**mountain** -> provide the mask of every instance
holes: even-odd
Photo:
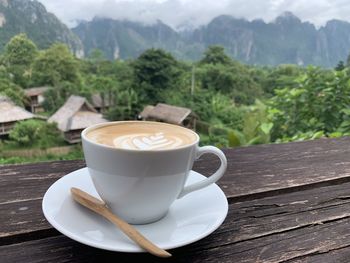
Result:
[[[76,27],[71,30],[58,20],[56,16],[46,11],[45,7],[36,0],[0,0],[0,52],[6,43],[15,35],[23,32],[36,43],[40,49],[48,48],[53,42],[62,42],[68,45],[77,57],[83,57],[84,54],[88,55],[92,50],[97,48],[103,51],[107,58],[112,59],[120,58],[125,59],[138,57],[143,51],[149,48],[162,48],[172,53],[175,57],[185,60],[199,60],[209,45],[222,45],[230,56],[245,63],[265,65],[291,64],[306,65],[312,64],[327,67],[333,67],[341,60],[346,60],[350,50],[350,23],[338,20],[328,21],[325,26],[317,28],[311,23],[302,21],[290,12],[286,12],[279,16],[273,21],[268,23],[258,19],[251,21],[236,18],[226,15],[215,17],[210,23],[195,29],[191,20],[185,21],[175,30],[159,20],[152,24],[145,24],[123,20],[116,20],[105,18],[95,18],[90,22],[83,21]]]
[[[26,33],[29,38],[41,49],[48,48],[53,42],[62,42],[68,45],[73,52],[79,57],[83,56],[83,47],[80,40],[67,26],[60,22],[56,16],[47,12],[44,6],[36,0],[0,0],[0,50],[2,50],[7,42],[15,35],[21,33]]]
[[[101,49],[109,59],[120,58],[124,59],[135,58],[146,49],[151,47],[162,48],[171,52],[178,58],[188,60],[198,60],[209,45],[223,45],[230,56],[243,62],[251,64],[274,65],[290,63],[301,65],[307,65],[311,64],[328,67],[333,67],[341,60],[346,60],[350,50],[350,23],[338,20],[331,20],[324,26],[318,29],[312,24],[308,22],[303,22],[291,12],[286,12],[276,18],[273,22],[267,23],[259,19],[251,21],[235,18],[226,14],[215,18],[207,25],[194,29],[186,24],[180,26],[181,30],[176,31],[160,21],[151,25],[146,25],[136,22],[115,20],[104,18],[96,18],[89,22],[84,22],[72,29],[79,37],[83,43],[85,54],[89,54],[93,48]]]
[[[338,20],[332,20],[327,22],[325,26],[320,29],[317,40],[316,51],[321,62],[325,61],[328,62],[328,65],[335,65],[341,60],[346,61],[349,54],[350,46],[350,23],[344,21]]]
[[[122,58],[122,59],[135,58],[141,54],[145,50],[151,48],[162,48],[172,52],[178,59],[196,59],[200,57],[205,48],[201,43],[192,43],[185,38],[186,32],[193,33],[190,31],[181,31],[181,34],[171,28],[159,20],[155,24],[146,25],[141,23],[124,20],[114,20],[106,18],[95,18],[89,22],[83,22],[71,30],[82,40],[84,47],[84,53],[88,54],[94,49],[99,49],[103,51],[107,58],[111,59]]]
[[[237,59],[252,64],[263,64],[274,65],[286,63],[290,63],[303,65],[308,64],[314,64],[314,56],[313,54],[317,32],[316,28],[311,24],[307,22],[303,22],[291,13],[287,12],[280,16],[272,23],[266,23],[261,20],[254,20],[251,22],[241,19],[237,19],[230,16],[220,16],[211,21],[208,25],[194,31],[188,40],[205,44],[204,46],[219,44],[224,46],[229,55]]]
[[[99,49],[103,51],[107,57],[113,59],[121,57],[122,58],[132,58],[136,57],[146,49],[153,47],[175,50],[179,46],[183,45],[180,35],[171,28],[160,21],[152,25],[144,25],[140,23],[128,21],[121,21],[103,18],[95,18],[90,22],[82,22],[75,28],[73,28],[73,32],[77,34],[83,43],[85,54],[89,54],[92,49]]]

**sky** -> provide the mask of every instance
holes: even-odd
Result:
[[[91,20],[95,16],[129,20],[147,23],[154,23],[158,19],[176,29],[185,24],[189,24],[195,27],[206,24],[215,17],[222,14],[231,15],[238,18],[245,18],[249,20],[260,18],[268,22],[272,21],[279,15],[285,11],[291,11],[303,21],[308,21],[313,23],[318,27],[324,25],[328,20],[335,19],[345,20],[350,22],[350,0],[59,0],[38,0],[45,5],[48,11],[54,13],[58,18],[71,27],[75,25],[80,20]]]

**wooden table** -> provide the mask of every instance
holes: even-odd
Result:
[[[228,198],[229,212],[224,224],[206,238],[184,247],[172,250],[173,257],[169,259],[159,259],[147,254],[134,254],[110,252],[89,247],[67,238],[51,227],[44,218],[41,208],[42,197],[49,186],[62,176],[85,165],[83,161],[68,161],[4,166],[0,167],[0,262],[145,262],[211,262],[350,262],[350,137],[339,139],[324,139],[306,142],[246,147],[225,150],[229,163],[228,170],[219,183]],[[194,170],[207,174],[216,168],[218,161],[214,158],[207,156],[196,163]]]

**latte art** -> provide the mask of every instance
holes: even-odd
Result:
[[[194,143],[198,138],[196,134],[190,130],[178,126],[161,123],[134,121],[136,122],[123,122],[112,125],[104,126],[88,132],[86,136],[90,140],[100,144],[102,144],[116,148],[132,150],[161,150],[174,149]]]
[[[162,149],[171,149],[176,148],[183,145],[183,141],[179,138],[174,136],[166,136],[161,132],[153,135],[145,134],[139,134],[127,135],[115,138],[113,142],[116,147],[127,149],[149,150]]]

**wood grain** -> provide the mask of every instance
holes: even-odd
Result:
[[[228,197],[239,197],[246,196],[258,193],[266,193],[281,190],[292,189],[297,191],[299,186],[310,185],[316,184],[322,182],[345,179],[349,182],[350,174],[350,136],[338,139],[322,139],[311,141],[286,143],[284,144],[272,144],[244,147],[224,150],[228,160],[228,168],[226,173],[220,180],[219,184]],[[194,170],[207,175],[211,173],[218,167],[219,161],[207,154],[202,160],[197,161]]]
[[[78,161],[68,161],[48,162],[20,165],[10,165],[0,166],[0,210],[2,204],[19,202],[24,201],[38,199],[42,198],[49,186],[64,175],[77,169],[84,167],[85,163],[80,160]]]
[[[290,261],[287,262],[289,263],[318,263],[322,262],[343,263],[349,263],[350,259],[350,247],[348,246],[343,248],[342,248],[331,251],[329,253],[317,254],[312,255],[298,258]]]
[[[171,262],[350,262],[350,137],[339,139],[326,139],[304,142],[246,147],[224,150],[227,156],[229,165],[226,173],[219,183],[229,200],[229,213],[223,225],[211,235],[193,244],[171,251],[174,257],[166,261]],[[42,197],[50,185],[64,175],[85,166],[84,161],[63,161],[22,165],[0,166],[0,262],[84,262],[107,261],[125,262],[149,260],[153,262],[164,261],[145,254],[130,254],[110,252],[92,248],[81,244],[61,235],[46,222],[41,210]],[[195,163],[194,169],[206,175],[214,171],[220,163],[212,155],[208,155]]]
[[[230,204],[228,217],[220,228],[208,237],[188,246],[171,251],[175,262],[199,262],[203,260],[211,262],[287,262],[293,260],[301,260],[301,258],[334,253],[344,248],[350,247],[350,182],[331,186],[327,186],[253,200],[233,203]],[[6,258],[7,254],[18,249],[35,252],[39,258],[41,249],[47,250],[45,259],[50,260],[56,259],[60,262],[70,261],[73,254],[79,256],[73,260],[91,262],[106,257],[110,260],[132,259],[137,260],[146,259],[147,255],[134,255],[119,253],[104,252],[80,244],[62,236],[57,236],[0,247],[0,258]],[[16,261],[24,260],[23,254],[15,255]],[[185,254],[186,261],[180,257]]]

